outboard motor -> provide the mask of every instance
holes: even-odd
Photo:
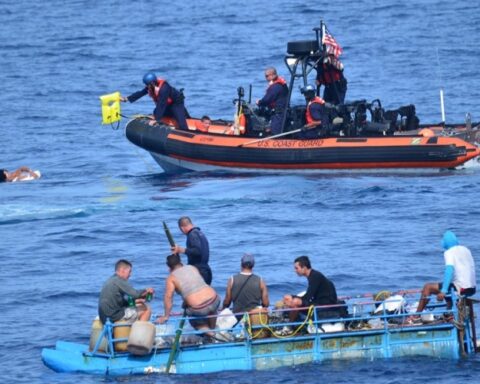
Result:
[[[385,120],[389,122],[390,127],[389,130],[389,134],[393,134],[395,131],[399,130],[399,128],[397,124],[398,117],[399,115],[398,110],[387,110],[389,111],[385,111],[384,116]]]
[[[412,103],[411,105],[400,107],[398,110],[399,114],[401,117],[401,127],[400,129],[404,131],[409,131],[418,129],[419,125],[419,120],[416,114],[415,106]]]

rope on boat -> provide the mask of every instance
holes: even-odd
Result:
[[[269,324],[264,322],[262,316],[260,316],[260,325],[264,328],[260,328],[257,333],[253,334],[252,330],[252,326],[250,316],[246,312],[247,331],[251,339],[257,338],[266,328],[270,332],[273,337],[280,339],[284,339],[292,337],[296,335],[311,319],[313,313],[314,307],[312,304],[309,308],[305,319],[291,334],[283,336],[278,334],[271,328]],[[268,316],[264,316],[268,318]]]

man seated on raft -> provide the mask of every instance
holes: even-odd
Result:
[[[257,311],[268,308],[269,302],[268,289],[263,279],[259,276],[253,273],[253,269],[255,264],[255,260],[253,255],[246,253],[241,257],[241,272],[230,277],[227,284],[225,297],[223,303],[223,308],[228,308],[233,301],[233,311],[236,315],[238,320],[242,318],[244,312],[249,312],[253,310]]]
[[[113,322],[122,321],[120,322],[132,323],[137,320],[148,321],[151,315],[151,310],[145,303],[145,299],[148,293],[153,294],[155,289],[149,288],[141,290],[136,290],[129,284],[128,280],[131,275],[132,269],[132,265],[128,260],[121,259],[115,263],[115,274],[108,279],[101,290],[98,309],[100,320],[104,325],[108,317]],[[134,301],[135,305],[131,306],[132,305],[126,297],[130,297]]]
[[[216,317],[205,318],[208,316],[215,316],[220,305],[220,298],[214,289],[207,284],[196,267],[192,265],[182,265],[179,254],[172,254],[167,257],[167,266],[169,267],[170,273],[166,280],[166,284],[164,298],[164,315],[158,317],[157,322],[161,324],[166,322],[170,317],[173,305],[173,296],[175,292],[181,295],[184,301],[185,312],[187,316],[191,317],[190,324],[197,330],[206,330],[205,334],[214,338],[215,334],[212,330],[216,327]]]
[[[476,294],[476,283],[475,264],[470,250],[466,247],[460,244],[455,234],[451,231],[446,231],[443,236],[441,244],[444,250],[444,256],[445,266],[443,282],[430,282],[425,284],[422,290],[421,297],[416,310],[417,313],[422,312],[428,304],[430,295],[436,295],[438,301],[446,301],[447,310],[451,310],[453,305],[452,299],[448,296],[454,289],[457,295],[470,296]],[[422,323],[422,318],[418,315],[414,315],[407,318],[407,323],[414,324],[418,324]],[[444,316],[444,320],[449,321],[453,320],[453,314],[449,313]]]
[[[300,256],[295,259],[294,264],[294,269],[298,276],[303,276],[307,278],[308,282],[308,287],[306,293],[301,297],[289,294],[285,295],[283,300],[284,306],[293,310],[288,312],[290,322],[296,321],[300,313],[306,314],[308,311],[304,309],[300,311],[298,308],[311,306],[337,305],[337,294],[334,284],[319,271],[312,269],[310,261],[307,256]],[[319,318],[338,317],[338,308],[319,308],[317,311]]]

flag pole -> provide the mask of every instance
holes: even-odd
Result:
[[[324,40],[325,38],[325,28],[326,28],[325,24],[322,19],[321,22],[321,40],[322,50],[325,51],[326,49]]]
[[[325,48],[326,48],[324,43],[325,29],[325,25],[323,21],[323,19],[321,19],[320,24],[320,29],[319,33],[317,30],[317,40],[319,44],[319,50],[321,53],[320,58],[320,62],[316,65],[323,66],[323,60],[325,53]],[[316,88],[316,97],[320,96],[320,91],[321,85],[317,85]],[[317,69],[318,72],[321,69]]]

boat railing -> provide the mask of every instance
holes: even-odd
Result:
[[[348,302],[331,305],[305,307],[292,309],[288,308],[276,308],[257,316],[257,322],[252,322],[252,313],[221,314],[205,317],[205,319],[213,317],[217,318],[239,316],[241,320],[222,328],[218,327],[210,331],[215,335],[209,338],[208,344],[229,343],[261,344],[268,342],[281,342],[287,339],[312,339],[316,337],[327,338],[343,335],[395,332],[420,328],[449,328],[456,327],[465,341],[465,352],[475,351],[476,337],[473,310],[473,301],[461,297],[459,298],[452,294],[453,303],[464,303],[464,305],[455,305],[449,310],[444,303],[429,303],[424,311],[418,313],[410,308],[418,303],[408,303],[405,299],[405,295],[390,299],[387,306],[386,300],[371,300],[364,297],[348,298]],[[129,327],[129,324],[112,323],[108,319],[94,347],[87,355],[110,357],[129,353],[115,350],[115,344],[128,341],[127,337],[114,337],[115,327]],[[155,350],[170,349],[174,341],[176,333],[179,329],[181,321],[190,318],[172,317],[168,324],[158,325],[154,346]],[[205,330],[197,330],[187,327],[182,330],[181,347],[205,345]],[[299,312],[299,317],[293,321],[288,320],[292,311]],[[408,321],[412,316],[424,320],[419,323],[412,323]],[[446,315],[453,315],[454,322],[445,320]],[[107,348],[101,348],[103,338],[107,339]],[[341,316],[342,308],[348,309]],[[336,317],[331,315],[337,311]],[[394,306],[398,310],[391,310]]]

